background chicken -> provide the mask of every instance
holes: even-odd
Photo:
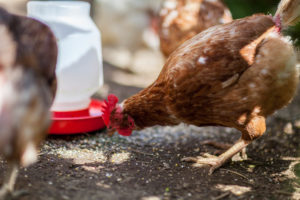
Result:
[[[204,30],[210,27],[215,25],[227,23],[232,21],[232,17],[230,11],[224,4],[221,0],[217,0],[213,1],[209,0],[165,0],[160,12],[159,34],[160,38],[160,44],[161,50],[166,57],[167,57],[178,47],[184,42]]]
[[[205,126],[209,125],[231,127],[238,129],[242,133],[242,137],[229,149],[218,157],[209,157],[185,158],[184,161],[193,161],[200,165],[207,164],[211,166],[210,173],[222,165],[234,155],[264,133],[266,129],[265,118],[290,102],[295,92],[298,82],[298,77],[296,67],[296,56],[292,43],[285,37],[281,33],[282,28],[296,23],[299,18],[300,0],[282,0],[274,17],[263,15],[255,15],[226,24],[212,27],[202,32],[179,47],[169,58],[163,68],[157,80],[151,85],[137,94],[127,99],[121,105],[117,104],[118,99],[113,95],[109,96],[103,118],[110,131],[116,130],[122,135],[130,135],[133,129],[140,129],[155,125],[175,125],[181,122],[198,126]]]
[[[16,178],[19,166],[27,166],[37,160],[37,148],[41,141],[46,135],[50,122],[50,114],[49,110],[55,93],[56,87],[55,68],[56,64],[57,50],[56,41],[50,29],[45,25],[35,20],[10,14],[1,8],[0,11],[0,64],[1,68],[0,77],[0,125],[1,129],[0,136],[0,153],[7,161],[9,170],[0,191],[0,199],[12,192]]]
[[[148,70],[147,62],[141,61],[142,57],[147,56],[151,56],[153,61],[150,60],[154,66],[161,66],[161,62],[156,58],[160,56],[159,51],[152,52],[152,48],[158,51],[159,47],[159,38],[152,25],[153,21],[154,22],[162,0],[108,0],[97,0],[95,10],[95,21],[101,30],[103,47],[103,54],[104,60],[118,67],[128,69],[134,72],[138,72],[142,70]]]

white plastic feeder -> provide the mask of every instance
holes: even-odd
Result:
[[[32,1],[27,4],[28,12],[28,16],[36,19],[48,25],[54,33],[58,42],[58,59],[56,71],[58,82],[58,87],[56,97],[53,105],[52,106],[52,111],[58,112],[82,110],[87,109],[91,101],[91,97],[99,88],[103,83],[103,79],[102,58],[100,32],[90,17],[90,4],[86,2],[74,1]]]
[[[86,2],[74,1],[32,1],[27,4],[28,10],[28,16],[36,19],[48,25],[52,30],[57,38],[58,48],[58,59],[56,73],[58,80],[58,87],[55,99],[51,109],[52,111],[52,125],[49,130],[49,134],[74,134],[93,131],[104,128],[105,126],[102,119],[102,114],[101,110],[104,104],[100,101],[95,99],[90,98],[100,87],[103,83],[103,71],[100,33],[90,16],[90,4]]]

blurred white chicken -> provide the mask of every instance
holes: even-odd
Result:
[[[3,7],[4,7],[9,11],[16,14],[22,15],[26,15],[26,2],[27,4],[28,0],[15,0],[11,1],[7,0],[0,0],[0,6]]]
[[[96,0],[95,20],[101,31],[102,36],[104,60],[120,67],[131,69],[137,62],[133,60],[136,59],[139,50],[147,48],[159,50],[159,38],[153,22],[161,4],[162,0]],[[152,68],[156,64],[151,63]],[[161,62],[156,65],[161,66]]]

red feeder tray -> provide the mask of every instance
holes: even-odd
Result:
[[[49,134],[59,135],[72,134],[77,134],[86,132],[90,132],[98,130],[105,128],[105,125],[102,118],[102,114],[101,109],[104,105],[104,102],[94,99],[92,99],[90,104],[88,108],[83,110],[76,111],[60,112],[53,112],[52,115],[52,119],[53,121],[51,126],[49,130]]]

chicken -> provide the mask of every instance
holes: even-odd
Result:
[[[200,165],[210,165],[210,174],[260,136],[266,131],[266,117],[288,104],[294,96],[298,82],[298,76],[296,68],[296,54],[291,41],[280,33],[282,29],[295,23],[299,20],[300,0],[282,0],[274,17],[261,14],[254,15],[225,24],[212,27],[202,32],[186,42],[171,54],[157,79],[153,84],[119,104],[116,96],[109,94],[103,114],[103,119],[110,132],[117,130],[121,135],[129,136],[134,129],[140,129],[156,125],[176,125],[180,123],[192,124],[198,126],[218,126],[231,127],[240,131],[242,136],[234,145],[225,152],[217,157],[210,157],[184,158],[183,161],[195,162]]]
[[[57,54],[56,40],[49,28],[45,25],[35,20],[25,17],[12,15],[0,7],[0,64],[1,68],[0,77],[0,125],[1,129],[0,136],[0,155],[7,160],[9,170],[0,191],[0,199],[4,199],[9,195],[13,195],[13,189],[17,175],[18,168],[30,165],[37,160],[37,150],[38,146],[46,135],[48,129],[50,124],[50,107],[52,103],[56,89],[56,81],[55,70]]]
[[[155,0],[157,1],[149,0],[109,0],[111,1],[103,0],[97,0],[96,13],[95,20],[101,31],[103,44],[105,46],[120,46],[129,49],[131,52],[143,45],[143,41],[142,34],[147,28],[149,26],[152,14],[156,10],[158,10],[161,0]]]
[[[140,54],[146,51],[152,53],[154,48],[156,52],[159,48],[159,41],[158,34],[154,31],[153,23],[155,20],[155,16],[159,9],[162,0],[106,0],[97,0],[96,3],[95,21],[101,31],[101,35],[103,46],[103,56],[104,60],[118,67],[138,73],[141,68],[146,68],[144,63],[140,63]],[[156,54],[152,56],[154,61],[163,63],[161,58],[160,60]],[[154,66],[160,67],[161,63]]]
[[[161,50],[167,58],[173,51],[187,40],[204,30],[215,25],[227,23],[232,21],[232,17],[229,10],[221,0],[165,0],[165,1],[160,12],[159,35],[160,37],[160,46]]]

